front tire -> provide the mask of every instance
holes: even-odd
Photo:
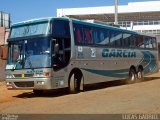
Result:
[[[70,78],[69,83],[69,91],[71,94],[75,94],[79,92],[80,90],[80,81],[79,80],[74,73],[73,73]]]

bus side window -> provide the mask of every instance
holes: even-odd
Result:
[[[129,42],[130,44],[130,39],[129,39],[131,35],[131,34],[124,33],[123,36],[123,46],[125,47],[129,47],[130,46]]]
[[[152,43],[152,39],[149,37],[144,37],[145,39],[145,48],[153,48]]]
[[[84,28],[85,39],[85,43],[90,44],[92,44],[93,43],[91,34],[91,30],[88,28]]]
[[[129,40],[129,47],[131,48],[135,48],[135,36],[133,35],[132,34]]]
[[[109,32],[111,33],[110,40],[110,45],[113,47],[121,47],[122,45],[122,33],[121,32],[111,31]]]
[[[143,36],[137,35],[136,38],[136,47],[139,48],[145,48],[145,44]]]
[[[115,35],[113,31],[110,31],[110,45],[111,47],[115,47],[115,40],[114,42],[115,38]]]
[[[109,42],[109,30],[103,29],[94,28],[92,31],[92,33],[94,44],[99,45],[108,46]]]
[[[76,32],[76,40],[78,43],[82,43],[82,38],[81,33],[79,29],[77,29]]]
[[[94,44],[98,44],[99,42],[98,32],[97,29],[93,28],[95,29],[92,29],[92,36]]]
[[[69,22],[68,21],[56,20],[55,20],[53,24],[54,26],[53,27],[53,31],[54,37],[61,38],[70,38]]]
[[[74,35],[75,43],[78,44],[83,44],[83,37],[82,30],[82,26],[81,26],[77,24],[73,24],[74,28]]]
[[[153,38],[151,39],[152,43],[153,49],[156,49],[157,48],[156,39],[157,38]]]
[[[109,41],[110,43],[109,38],[109,30],[105,30],[104,35],[104,41],[106,42],[104,42],[106,46],[109,46]]]

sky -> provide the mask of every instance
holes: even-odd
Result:
[[[56,17],[56,12],[58,8],[71,8],[86,7],[90,7],[105,6],[109,6],[114,5],[114,0],[0,0],[0,11],[3,11],[7,13],[10,13],[11,17],[11,22],[13,23],[18,22],[35,18],[45,17],[49,17],[51,16]],[[119,0],[119,5],[127,5],[129,1],[130,2],[135,2],[148,1],[152,1],[150,0]],[[155,1],[157,0],[153,0]]]

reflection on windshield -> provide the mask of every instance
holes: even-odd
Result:
[[[17,27],[13,27],[11,30],[11,33],[10,38],[22,37],[34,35],[46,34],[47,29],[48,25],[48,23],[36,23],[38,24],[33,24],[22,26]]]
[[[33,39],[20,41],[12,42],[9,43],[9,49],[8,64],[13,66],[14,64],[14,69],[31,68],[51,67],[50,44],[50,40],[47,38],[37,38]]]
[[[35,39],[29,40],[25,40],[25,48],[26,54],[29,54],[29,56],[32,55],[38,55],[47,54],[48,53],[49,55],[50,51],[50,41],[46,38],[41,39],[37,38]]]

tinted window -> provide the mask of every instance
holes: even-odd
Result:
[[[87,44],[93,44],[93,42],[91,32],[91,28],[87,27],[83,27],[84,39],[84,43]]]
[[[13,27],[11,30],[10,38],[23,37],[35,35],[39,35],[48,33],[47,29],[48,25],[48,23],[39,23],[35,24],[30,24],[22,26],[17,27]]]
[[[145,48],[145,41],[144,40],[146,39],[143,39],[143,36],[137,35],[136,34],[135,39],[136,47],[139,48]]]
[[[73,24],[74,36],[74,37],[76,44],[86,45],[91,44],[93,44],[92,33],[92,27],[90,27],[83,25],[77,24]]]
[[[74,36],[74,37],[76,44],[87,45],[93,45],[91,44],[98,45],[102,45],[107,46],[120,48],[124,47],[129,48],[149,48],[153,49],[156,48],[156,39],[152,37],[143,36],[141,35],[137,35],[129,33],[126,33],[122,31],[110,30],[107,28],[103,28],[90,26],[86,25],[78,24],[73,24]]]
[[[118,47],[122,46],[122,33],[115,31],[110,31],[110,45],[113,47]]]
[[[130,38],[130,45],[129,43],[130,46],[128,47],[135,48],[135,36],[133,34]]]
[[[157,47],[156,38],[152,38],[152,40],[153,48],[156,49]]]
[[[145,44],[145,48],[153,48],[152,39],[151,37],[144,37]]]
[[[78,44],[84,44],[83,35],[83,26],[82,25],[74,24],[73,25],[74,35],[75,43]]]
[[[133,48],[135,46],[134,37],[135,39],[134,35],[126,33],[124,33],[123,36],[123,46],[125,47],[129,47]]]
[[[145,37],[145,48],[150,48],[155,49],[156,47],[156,39],[152,37]]]
[[[53,33],[54,37],[58,37],[69,38],[70,36],[69,22],[68,21],[56,20],[55,22],[54,20],[53,27]]]
[[[129,45],[130,41],[131,34],[129,34],[125,33],[124,35],[123,33],[123,41],[124,47],[129,47],[130,43]]]
[[[109,43],[109,34],[108,30],[102,29],[94,28],[92,32],[93,40],[95,44],[104,45],[108,45]]]

